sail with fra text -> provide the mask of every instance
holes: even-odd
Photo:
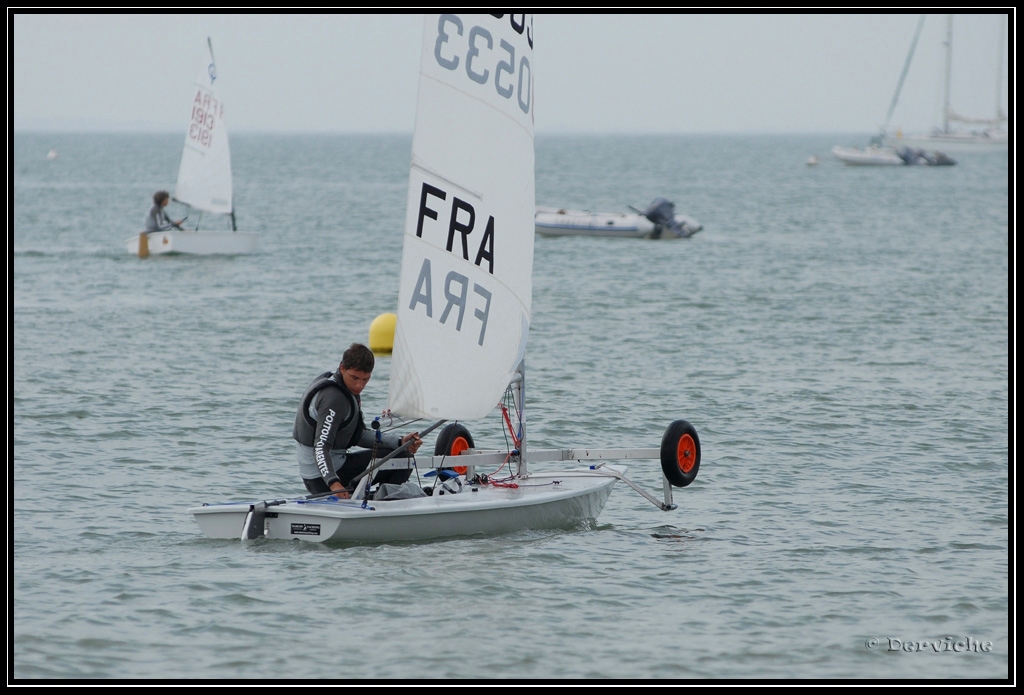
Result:
[[[399,288],[399,299],[390,378],[389,409],[402,416],[454,419],[476,419],[494,410],[524,356],[530,323],[535,210],[532,18],[521,15],[439,15],[428,15],[425,25]]]

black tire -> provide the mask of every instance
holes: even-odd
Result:
[[[457,455],[466,449],[474,448],[474,442],[470,433],[466,427],[458,423],[452,423],[445,426],[439,434],[435,443],[434,452],[434,456],[453,455]]]
[[[684,420],[678,420],[671,423],[664,433],[661,445],[660,456],[662,468],[665,476],[674,487],[685,487],[692,483],[697,476],[701,457],[700,443],[696,429],[688,422]]]
[[[474,448],[474,440],[466,427],[458,423],[450,423],[443,428],[436,441],[434,451],[434,456],[456,456],[466,449]],[[452,470],[461,475],[465,475],[467,471],[467,466],[451,466]]]

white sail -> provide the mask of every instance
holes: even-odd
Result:
[[[203,211],[224,214],[232,212],[232,177],[230,156],[223,105],[215,90],[217,76],[211,43],[208,38],[209,57],[202,63],[192,88],[192,95],[189,107],[189,117],[184,147],[174,194],[176,200]]]
[[[534,148],[533,29],[531,15],[470,15],[428,14],[425,21],[394,344],[390,377],[389,408],[401,416],[456,420],[483,417],[497,405],[525,352],[531,313],[535,205]]]

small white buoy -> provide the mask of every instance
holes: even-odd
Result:
[[[813,155],[805,162],[809,166],[814,166],[818,165],[819,161],[817,155]]]
[[[369,331],[369,343],[368,347],[376,354],[388,355],[392,353],[397,316],[393,313],[384,313],[375,318],[371,324]]]

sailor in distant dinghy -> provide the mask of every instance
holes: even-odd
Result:
[[[180,225],[184,222],[184,218],[177,221],[172,221],[169,217],[164,209],[170,203],[170,196],[167,190],[160,190],[153,194],[153,205],[150,209],[147,215],[144,231],[151,232],[166,231],[172,229],[181,229]]]

